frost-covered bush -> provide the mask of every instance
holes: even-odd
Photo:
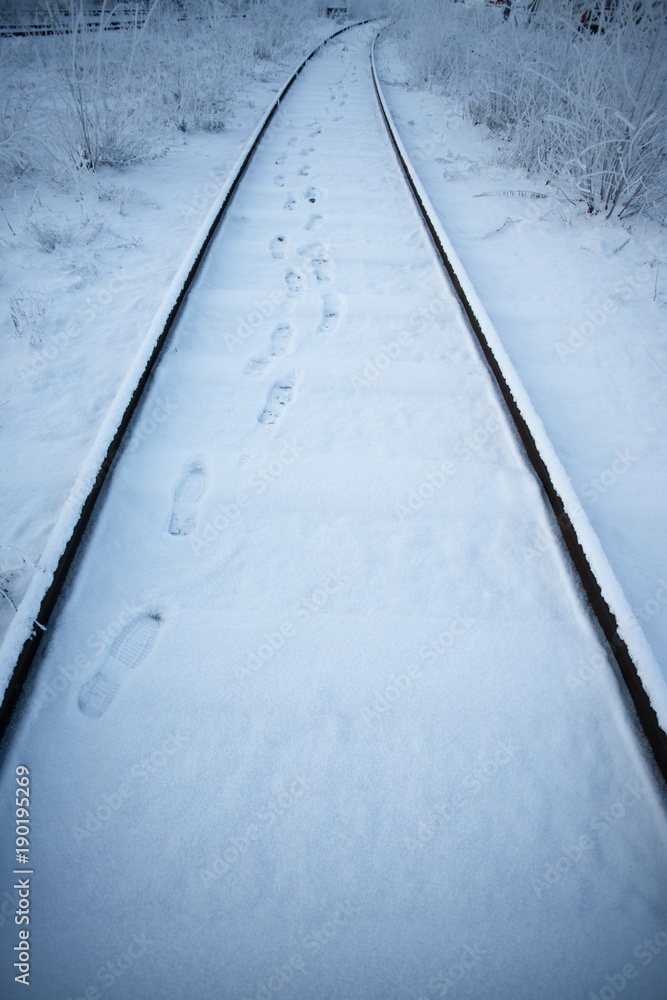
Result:
[[[0,40],[0,69],[6,82],[0,94],[0,183],[27,169],[45,167],[59,174],[104,166],[121,167],[164,150],[176,129],[219,131],[229,122],[233,105],[248,76],[265,74],[267,59],[275,65],[302,55],[315,43],[315,0],[91,0],[65,0],[64,4],[49,0],[30,0],[31,17],[56,29],[52,35]],[[108,30],[121,23],[122,30]]]
[[[471,119],[505,140],[505,159],[530,171],[544,171],[568,198],[584,202],[588,209],[624,218],[643,211],[664,217],[667,173],[667,4],[650,0],[617,0],[602,18],[596,31],[587,30],[575,5],[563,0],[543,0],[531,14],[524,6],[504,20],[502,9],[440,0],[416,0],[399,16],[396,31],[415,84],[439,87],[460,101]]]
[[[49,19],[56,29],[56,35],[43,40],[39,49],[43,62],[44,78],[50,94],[50,104],[42,119],[42,141],[51,156],[62,166],[96,168],[102,165],[121,167],[142,158],[150,149],[150,123],[146,114],[145,93],[137,84],[141,77],[142,45],[150,17],[139,5],[128,11],[128,5],[103,2],[98,25],[91,26],[81,1],[73,0],[66,14],[55,8],[49,11]],[[120,13],[135,15],[126,30],[107,30]]]
[[[47,300],[41,293],[26,291],[21,287],[8,299],[10,310],[10,315],[14,329],[15,337],[22,337],[27,330],[30,334],[31,343],[36,344],[41,341],[40,328],[47,309]]]
[[[4,81],[0,93],[0,180],[10,179],[24,172],[29,166],[32,148],[32,139],[30,119],[34,98],[30,90],[20,78],[20,60],[17,53],[11,51],[10,44],[0,42],[0,77]]]
[[[162,10],[158,7],[148,31],[145,62],[144,89],[150,97],[152,113],[159,122],[185,130],[221,131],[229,118],[229,109],[244,67],[248,65],[249,48],[242,22],[231,14],[228,6],[214,0],[201,0],[188,6],[177,16],[168,8]]]
[[[21,174],[27,169],[30,162],[31,148],[31,137],[29,123],[29,106],[21,101],[20,96],[12,90],[0,96],[0,180],[6,180]]]
[[[316,12],[316,4],[309,0],[256,0],[247,7],[246,20],[252,42],[253,55],[262,60],[280,59],[298,50],[302,36],[304,22]]]

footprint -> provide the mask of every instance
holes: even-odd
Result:
[[[296,201],[291,194],[286,200],[283,206],[284,210],[293,210],[296,206]]]
[[[275,328],[271,336],[271,345],[270,352],[272,357],[277,357],[282,356],[287,353],[293,334],[293,330],[290,324],[281,323]]]
[[[260,354],[250,359],[244,367],[244,374],[247,376],[252,378],[260,376],[268,364],[271,359],[264,354]]]
[[[285,281],[291,294],[296,294],[301,291],[303,284],[303,276],[299,273],[293,270],[289,270],[285,275]]]
[[[176,536],[189,534],[196,527],[197,505],[206,489],[206,477],[203,465],[196,460],[190,466],[180,481],[174,493],[169,529],[169,533]]]
[[[157,635],[162,619],[161,613],[154,611],[149,611],[139,616],[126,626],[113,642],[98,672],[80,688],[78,701],[79,709],[85,715],[92,718],[98,718],[106,711],[118,692],[125,677],[130,669],[136,668],[143,659],[148,655]]]
[[[277,175],[274,179],[274,184],[279,187],[283,187],[285,183],[285,179],[283,175]]]
[[[287,145],[291,147],[295,145],[297,142],[297,137],[293,136],[287,140]]]
[[[323,218],[320,214],[311,214],[307,222],[304,226],[304,229],[311,231],[316,230],[322,222]]]
[[[270,390],[268,396],[266,406],[258,418],[258,421],[263,424],[270,425],[275,424],[285,407],[291,401],[295,382],[295,372],[290,372],[285,378],[275,383]]]
[[[346,101],[345,100],[341,100],[339,103],[339,107],[343,107],[346,105]]]
[[[293,333],[292,327],[288,324],[279,324],[274,330],[271,337],[269,353],[263,353],[255,356],[248,361],[244,369],[244,374],[252,378],[260,376],[272,359],[286,354],[288,350]]]
[[[306,256],[310,258],[310,263],[312,270],[318,281],[330,281],[329,267],[330,263],[328,254],[324,246],[319,243],[314,243],[300,248],[298,252],[301,256]]]
[[[318,135],[321,134],[321,127],[317,126],[313,131],[309,133],[309,137],[314,138]]]
[[[297,174],[299,176],[308,176],[311,169],[311,165],[306,164],[298,169]]]
[[[285,245],[285,237],[282,235],[276,235],[271,241],[269,247],[272,257],[276,259],[284,258],[285,254],[284,243]]]
[[[320,196],[320,192],[314,187],[310,187],[303,193],[306,200],[313,204],[318,200],[316,199]]]
[[[275,163],[276,165],[280,165],[284,164],[287,157],[287,152],[283,152],[276,158]]]
[[[341,308],[340,302],[338,296],[334,294],[329,294],[322,297],[323,311],[322,321],[319,328],[320,332],[330,332],[334,330],[337,325],[340,318]]]
[[[330,280],[329,268],[330,262],[327,254],[324,248],[320,247],[314,254],[311,260],[312,267],[318,281],[323,282]]]
[[[314,148],[312,147],[305,147],[303,148],[302,148],[299,155],[302,156],[307,156],[311,154],[314,150]]]
[[[333,117],[333,121],[336,122],[341,121],[343,118],[344,117],[340,115]]]

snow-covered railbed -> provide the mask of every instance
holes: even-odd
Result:
[[[649,643],[658,668],[647,672],[667,678],[667,538],[663,515],[667,460],[665,377],[667,373],[664,262],[667,246],[659,224],[631,217],[623,223],[586,216],[582,207],[571,204],[541,177],[499,165],[505,152],[502,132],[492,136],[462,118],[460,107],[440,94],[408,88],[409,68],[403,64],[395,42],[384,36],[378,47],[378,63],[388,106],[417,173],[521,380],[633,612],[624,629],[629,639]],[[665,684],[659,685],[663,693],[654,693],[656,708],[663,717]]]
[[[664,897],[667,830],[660,795],[612,667],[584,608],[537,488],[403,183],[374,100],[367,53],[373,29],[359,28],[327,49],[305,70],[270,127],[202,268],[135,424],[167,397],[175,412],[132,435],[102,498],[8,748],[0,796],[13,805],[17,765],[31,769],[31,981],[34,996],[199,997],[407,998],[430,996],[557,998],[596,995],[622,976],[629,996],[659,999],[663,977],[658,952],[667,919]],[[10,965],[18,929],[7,920],[1,931],[5,966]],[[13,846],[14,814],[3,809],[2,842]],[[541,559],[525,558],[539,537]]]
[[[4,472],[0,494],[0,687],[4,691],[18,654],[40,610],[41,599],[105,453],[109,437],[145,362],[210,224],[254,132],[298,63],[295,56],[250,61],[245,78],[236,64],[227,69],[239,94],[225,112],[223,132],[181,130],[154,137],[156,158],[119,169],[101,165],[96,171],[43,163],[40,157],[24,177],[3,181],[1,205],[0,337],[3,345],[0,372],[0,466]],[[48,93],[49,73],[57,59],[56,39],[48,38],[37,53],[18,40],[8,56],[8,108],[12,91]],[[332,32],[332,24],[316,23],[303,26],[312,46]],[[46,114],[39,138],[47,140],[57,128]],[[162,399],[158,418],[173,405]]]

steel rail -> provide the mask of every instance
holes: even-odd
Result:
[[[529,423],[516,400],[504,371],[489,342],[484,329],[489,323],[482,325],[464,288],[464,284],[472,286],[459,261],[454,264],[445,246],[444,230],[409,158],[391,115],[378,77],[375,56],[375,45],[381,32],[379,30],[371,46],[371,67],[375,91],[383,120],[406,181],[439,258],[449,278],[483,356],[489,368],[524,449],[525,454],[541,485],[593,615],[604,635],[631,699],[641,728],[663,778],[667,783],[667,736],[661,726],[626,641],[620,634],[617,617],[605,596],[561,494],[557,488],[551,471],[541,452]]]
[[[106,452],[84,501],[78,518],[58,558],[50,583],[45,587],[38,612],[32,619],[29,634],[25,638],[5,691],[0,710],[0,743],[4,739],[53,611],[62,591],[70,569],[81,544],[103,486],[111,474],[129,426],[140,405],[151,375],[160,358],[176,319],[229,205],[269,125],[280,107],[282,101],[308,63],[331,41],[352,28],[369,23],[372,19],[365,19],[339,28],[325,39],[304,59],[285,84],[264,117],[253,140],[232,178],[227,181],[227,190],[221,205],[201,242],[193,262],[183,281],[141,373],[107,447]]]

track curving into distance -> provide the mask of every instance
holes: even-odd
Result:
[[[277,112],[282,101],[306,65],[330,41],[351,28],[354,24],[338,29],[318,45],[303,61],[284,85],[258,127],[221,193],[220,203],[207,223],[195,249],[191,251],[172,287],[171,298],[164,302],[160,311],[164,314],[145,360],[139,359],[138,377],[127,400],[122,387],[112,409],[119,411],[119,420],[110,420],[113,428],[103,459],[91,469],[84,470],[80,512],[71,526],[65,525],[65,541],[62,547],[58,539],[45,567],[43,556],[39,567],[46,576],[37,577],[23,605],[33,604],[27,628],[25,622],[25,608],[21,608],[14,627],[0,652],[16,644],[16,639],[11,633],[18,632],[21,647],[0,705],[0,742],[4,737],[45,631],[83,537],[101,491],[113,467],[133,417],[141,403],[152,372],[161,355],[179,311],[231,200],[269,124]]]
[[[453,262],[454,252],[445,237],[436,214],[401,141],[382,92],[375,62],[375,46],[380,33],[377,33],[371,49],[371,63],[375,91],[388,132],[408,185],[430,235],[435,249],[442,262],[500,392],[523,446],[526,456],[541,484],[554,515],[555,522],[580,580],[592,612],[600,626],[633,702],[637,716],[663,778],[667,781],[667,737],[648,696],[626,641],[620,634],[617,618],[602,590],[587,553],[555,482],[551,470],[536,441],[528,419],[523,413],[472,304],[461,281],[463,270],[459,261]],[[485,327],[490,327],[489,318],[485,317]],[[580,508],[575,499],[572,509]],[[566,478],[563,470],[559,469],[562,478]]]
[[[209,247],[146,390],[146,408],[167,393],[173,414],[147,434],[130,431],[100,498],[17,710],[0,783],[0,800],[13,802],[16,766],[29,766],[35,802],[30,851],[35,893],[33,997],[95,995],[181,999],[404,1000],[435,996],[554,1000],[600,993],[632,961],[641,1000],[662,1000],[663,978],[659,959],[646,964],[634,953],[644,940],[659,944],[666,923],[667,825],[659,778],[597,622],[591,616],[550,508],[405,183],[375,99],[368,54],[375,27],[362,25],[330,44],[307,66],[275,115]],[[0,841],[13,847],[14,815],[0,810]],[[10,965],[14,934],[0,938],[0,957]]]

